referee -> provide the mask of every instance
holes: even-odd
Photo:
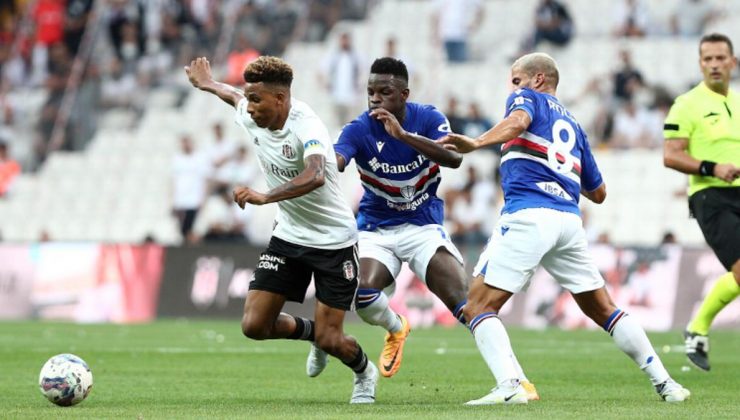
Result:
[[[702,37],[699,44],[700,64],[704,80],[689,91],[677,98],[671,108],[664,125],[664,166],[689,174],[689,205],[692,214],[696,219],[706,240],[728,272],[721,276],[705,298],[699,310],[684,332],[688,359],[699,368],[708,371],[710,367],[708,356],[709,346],[708,335],[711,323],[719,311],[740,294],[740,94],[729,88],[730,74],[737,64],[731,40],[725,35],[715,33]]]

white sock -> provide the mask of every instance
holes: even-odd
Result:
[[[516,357],[512,350],[511,357],[518,375],[518,379],[522,382],[529,382],[529,381]]]
[[[357,314],[368,324],[380,326],[392,333],[399,332],[402,328],[402,323],[397,315],[389,306],[389,302],[387,296],[382,291],[371,289],[361,289],[358,293],[358,301]],[[363,304],[363,301],[370,301],[369,304]]]
[[[477,316],[471,321],[470,326],[478,348],[480,352],[499,385],[510,383],[513,380],[517,380],[519,376],[514,362],[513,351],[511,347],[509,338],[502,323],[495,313],[489,312]]]
[[[659,357],[656,353],[645,332],[635,319],[629,316],[625,313],[619,310],[619,315],[615,310],[615,315],[611,316],[616,319],[604,328],[612,335],[615,342],[618,347],[631,358],[650,379],[653,385],[657,385],[667,380],[670,376],[664,367]]]

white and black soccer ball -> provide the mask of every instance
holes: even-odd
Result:
[[[41,370],[39,378],[39,385],[41,393],[50,401],[60,406],[71,406],[77,404],[82,401],[88,396],[93,384],[93,379],[91,371],[86,362],[76,355],[70,354],[60,354],[52,357],[44,364]]]

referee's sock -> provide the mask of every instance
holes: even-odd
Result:
[[[736,281],[732,272],[727,272],[719,278],[705,298],[693,319],[690,323],[687,328],[689,332],[701,335],[708,335],[712,323],[717,314],[728,304],[734,300],[740,293],[740,286]]]

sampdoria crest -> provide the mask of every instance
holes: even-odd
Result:
[[[416,190],[415,186],[404,186],[400,188],[400,191],[403,197],[409,200],[413,198],[415,194]]]

